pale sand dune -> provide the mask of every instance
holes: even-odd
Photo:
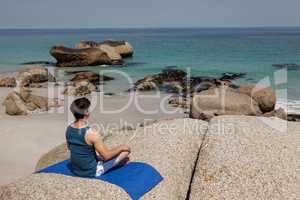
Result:
[[[73,118],[66,113],[51,113],[33,114],[26,116],[9,116],[5,114],[4,106],[0,105],[0,138],[0,185],[6,184],[33,172],[36,164],[41,155],[51,150],[51,149],[65,141],[64,131],[68,123],[68,120]],[[112,114],[102,114],[98,109],[94,109],[90,122],[93,123],[99,123],[103,126],[113,128],[121,128],[125,125],[126,126],[125,122],[135,125],[139,123],[143,123],[144,119],[154,120],[164,118],[184,117],[183,110],[179,110],[175,113],[171,114],[164,114],[161,110],[157,113],[153,114],[144,114],[138,110],[133,102],[129,107],[120,113]],[[107,109],[119,108],[126,104],[129,95],[119,96],[121,95],[114,95],[116,96],[104,97],[102,104]],[[158,110],[161,99],[159,98],[148,98],[141,101],[141,108],[149,110]],[[6,88],[0,88],[0,100],[2,104],[5,97],[12,89]],[[45,89],[34,89],[34,94],[47,95],[47,90]],[[65,103],[65,111],[68,107],[68,100]],[[169,109],[174,110],[174,108],[167,106]],[[114,123],[115,127],[110,123]],[[99,99],[97,108],[99,105]]]

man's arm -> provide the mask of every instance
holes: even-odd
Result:
[[[100,135],[97,131],[91,130],[87,133],[86,138],[86,142],[89,144],[94,145],[96,152],[99,153],[104,160],[109,160],[117,156],[122,152],[126,151],[130,152],[130,147],[129,149],[128,145],[121,145],[117,147],[110,149],[107,148],[102,139]]]

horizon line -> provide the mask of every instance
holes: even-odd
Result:
[[[223,29],[230,28],[238,28],[242,29],[253,28],[300,28],[300,26],[286,26],[282,25],[284,26],[174,26],[170,27],[166,26],[152,27],[107,27],[60,27],[0,27],[0,30],[60,30],[58,29],[66,30],[85,29],[200,29],[219,28],[225,28]]]

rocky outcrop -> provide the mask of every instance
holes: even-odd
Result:
[[[84,81],[88,81],[96,85],[98,85],[106,81],[114,80],[114,78],[109,76],[102,75],[97,73],[86,71],[84,72],[80,72],[76,74],[75,75],[71,80],[73,82]]]
[[[73,84],[72,84],[66,87],[65,91],[64,92],[65,95],[74,96],[86,96],[92,93],[93,92],[97,92],[98,90],[97,86],[90,82],[85,80],[81,81],[74,82]]]
[[[135,90],[142,91],[149,91],[157,89],[176,88],[178,88],[178,92],[183,92],[179,90],[183,90],[182,86],[184,83],[184,81],[187,73],[182,70],[178,69],[169,69],[167,70],[163,70],[162,73],[147,76],[144,78],[139,80],[135,83],[133,88],[130,89],[130,91],[137,91]]]
[[[27,66],[19,71],[17,75],[17,79],[19,83],[19,86],[24,87],[25,85],[25,87],[40,83],[49,82],[54,82],[56,81],[54,76],[49,72],[47,68],[39,66]]]
[[[109,65],[113,64],[112,60],[109,57],[106,52],[103,51],[97,48],[74,49],[73,49],[62,46],[55,46],[50,50],[50,54],[57,60],[57,64],[55,64],[59,67],[69,67],[90,66],[101,65],[105,64]]]
[[[270,88],[263,88],[259,86],[251,85],[241,85],[237,90],[238,92],[246,94],[253,98],[259,105],[260,109],[263,113],[270,112],[274,110],[276,103],[276,95],[272,89]]]
[[[15,77],[7,77],[0,79],[0,87],[16,87],[16,81]]]
[[[139,161],[148,163],[154,166],[163,176],[164,180],[152,190],[143,196],[141,200],[167,199],[178,200],[185,199],[190,183],[194,166],[201,143],[207,128],[207,123],[199,120],[187,119],[173,119],[159,122],[131,131],[116,132],[110,137],[105,140],[106,144],[111,147],[121,143],[126,143],[130,141],[130,145],[132,149],[131,158],[132,161]],[[102,181],[85,179],[52,174],[34,174],[1,188],[0,193],[4,199],[17,199],[26,198],[27,200],[43,198],[44,199],[119,199],[130,199],[126,193],[118,187]],[[162,127],[172,127],[169,131]],[[52,156],[59,156],[55,151]],[[64,151],[60,154],[66,155]],[[55,162],[57,160],[50,158]],[[47,165],[52,163],[48,161]]]
[[[225,73],[219,78],[208,77],[202,76],[192,77],[188,77],[185,71],[179,69],[173,68],[169,68],[162,71],[162,73],[147,76],[142,79],[138,80],[134,85],[129,91],[145,91],[158,90],[164,91],[170,93],[174,93],[184,95],[186,95],[190,93],[199,92],[209,89],[209,88],[224,85],[234,88],[237,87],[231,83],[231,80],[234,80],[244,76],[244,74]]]
[[[300,141],[300,123],[288,122],[278,119],[243,116],[223,116],[212,119],[204,142],[200,154],[192,183],[189,199],[193,200],[206,199],[231,199],[235,200],[246,199],[274,199],[278,200],[285,199],[298,199],[300,195],[300,176],[299,172],[300,160],[300,151],[299,147]]]
[[[205,120],[210,120],[212,117],[222,115],[249,115],[258,116],[262,114],[262,113],[257,102],[247,95],[239,92],[229,87],[225,86],[217,87],[194,94],[191,105],[191,112],[190,114],[192,118],[200,119]]]
[[[33,95],[30,90],[23,89],[22,88],[20,92],[18,92],[14,91],[8,94],[3,103],[4,107],[5,105],[5,110],[8,115],[26,115],[36,110],[45,111],[49,110],[49,108],[53,107],[57,107],[61,106],[59,101],[56,99],[48,99],[48,98],[36,95]]]

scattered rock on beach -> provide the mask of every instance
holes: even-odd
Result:
[[[274,92],[271,88],[263,88],[259,86],[251,85],[241,85],[237,90],[237,91],[248,95],[254,99],[259,105],[260,108],[263,113],[270,112],[274,110],[276,103],[276,96]]]
[[[107,54],[107,53],[97,48],[74,49],[61,46],[55,46],[50,50],[50,54],[57,60],[57,64],[55,64],[59,67],[72,67],[89,66],[102,65],[106,64],[109,65],[113,64],[112,61]]]
[[[67,87],[64,92],[65,95],[74,96],[86,96],[92,93],[93,92],[97,92],[98,90],[97,86],[90,82],[85,80],[81,81],[77,81],[75,82],[71,85],[67,86]]]
[[[0,79],[0,87],[16,87],[16,81],[15,77],[7,77]]]
[[[114,80],[114,78],[109,76],[103,75],[101,75],[97,73],[87,71],[85,72],[80,72],[76,74],[75,75],[75,76],[70,80],[74,82],[83,81],[88,81],[96,85],[98,85],[106,81]]]
[[[296,122],[300,122],[300,114],[288,114],[287,116],[287,120],[290,121]]]
[[[52,107],[57,107],[61,106],[60,102],[56,99],[51,99],[49,98],[36,95],[33,95],[31,91],[23,88],[20,92],[18,92],[14,91],[8,94],[3,103],[4,104],[6,113],[10,115],[26,115],[33,111],[37,110],[44,111],[50,110],[48,109]]]
[[[224,85],[234,88],[238,87],[230,81],[246,76],[242,73],[227,73],[223,74],[221,78],[207,77],[204,76],[188,77],[185,71],[173,67],[169,68],[163,70],[162,73],[147,76],[139,80],[135,83],[133,88],[129,89],[129,91],[149,91],[158,89],[170,93],[184,94],[185,95],[188,93],[200,92],[208,89],[212,87]]]
[[[21,87],[22,86],[29,86],[32,84],[37,84],[47,82],[55,82],[56,80],[54,76],[49,72],[47,68],[39,66],[33,66],[29,67],[26,67],[20,70],[17,75],[17,79],[19,82]]]
[[[28,109],[24,101],[17,92],[12,92],[8,94],[8,95],[5,99],[3,103],[4,107],[5,105],[5,110],[8,115],[27,115],[28,113]]]
[[[280,109],[273,110],[269,112],[264,113],[263,116],[266,117],[275,117],[285,120],[287,120],[287,114],[283,108],[278,108]]]

